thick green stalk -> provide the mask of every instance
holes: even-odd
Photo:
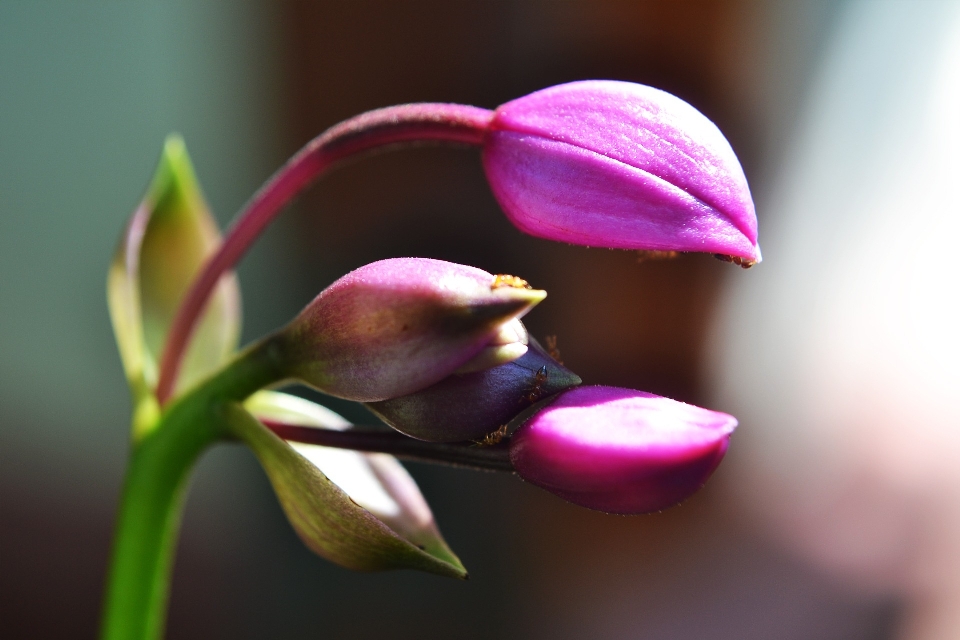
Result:
[[[184,500],[191,472],[197,461],[207,447],[226,436],[219,413],[225,402],[241,400],[260,388],[277,382],[283,377],[278,366],[276,341],[269,338],[246,350],[221,372],[205,382],[171,405],[160,418],[160,424],[146,436],[134,443],[122,494],[107,586],[102,631],[103,640],[155,640],[163,634],[174,554]]]
[[[161,426],[133,449],[123,489],[109,577],[102,637],[108,639],[158,638],[162,636],[173,557],[187,481],[195,463],[205,448],[218,438],[213,420],[196,420],[200,415],[185,416],[181,412],[172,412],[176,419],[165,419]]]

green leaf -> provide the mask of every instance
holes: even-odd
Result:
[[[108,297],[111,315],[125,371],[138,406],[152,396],[157,379],[157,367],[167,332],[181,300],[204,261],[220,242],[219,232],[200,190],[182,138],[174,135],[167,138],[153,179],[144,198],[129,221],[110,268],[108,279]],[[240,329],[240,299],[236,277],[231,273],[222,279],[214,293],[190,344],[176,389],[182,391],[218,368],[236,348]]]
[[[440,535],[428,505],[411,477],[394,457],[383,454],[368,454],[319,446],[287,443],[276,436],[247,410],[266,420],[326,428],[343,429],[350,425],[342,417],[320,406],[297,397],[275,392],[260,391],[245,402],[246,410],[236,404],[227,408],[229,424],[235,435],[249,446],[261,462],[292,525],[305,544],[316,553],[342,566],[356,570],[415,569],[452,577],[466,578],[466,571]]]

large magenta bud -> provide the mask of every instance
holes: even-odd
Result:
[[[504,104],[496,110],[484,142],[483,163],[496,199],[515,225],[531,235],[581,245],[643,250],[709,252],[729,257],[746,266],[760,261],[756,215],[748,186],[737,157],[719,129],[698,110],[675,96],[651,87],[627,82],[592,80],[554,86]]]

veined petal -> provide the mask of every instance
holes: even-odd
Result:
[[[606,247],[654,250],[701,251],[717,253],[751,264],[760,261],[755,210],[747,183],[735,154],[718,128],[691,105],[665,92],[639,84],[611,81],[582,81],[548,88],[502,105],[496,111],[484,143],[484,166],[494,193],[510,219],[527,233],[555,240]]]
[[[522,231],[540,237],[573,244],[611,248],[718,253],[755,261],[759,254],[754,242],[723,212],[686,191],[645,170],[570,144],[513,132],[498,132],[490,137],[486,147],[487,171],[497,197],[511,221]]]

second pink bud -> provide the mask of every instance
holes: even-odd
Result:
[[[285,373],[331,395],[362,402],[374,402],[412,393],[442,380],[485,348],[505,323],[524,314],[547,295],[544,291],[509,284],[523,281],[499,279],[481,269],[437,260],[417,258],[396,258],[372,263],[347,274],[319,294],[279,335],[280,359]]]

